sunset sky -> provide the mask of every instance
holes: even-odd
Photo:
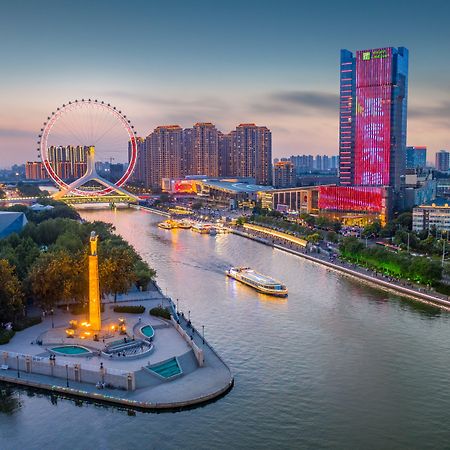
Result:
[[[308,1],[144,1],[130,0],[26,1],[2,2],[0,17],[0,167],[36,159],[36,140],[43,121],[56,107],[76,98],[96,98],[110,102],[125,111],[142,137],[160,124],[177,124],[187,127],[198,121],[213,121],[221,131],[227,132],[243,121],[269,126],[273,134],[273,157],[305,153],[338,154],[338,108],[339,52],[342,47],[352,50],[389,46],[405,46],[410,50],[408,129],[408,145],[427,145],[431,162],[435,151],[450,148],[450,3],[446,1]]]

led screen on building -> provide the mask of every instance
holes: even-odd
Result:
[[[383,189],[376,187],[364,187],[356,186],[352,187],[344,186],[319,186],[319,210],[337,211],[364,212],[378,213],[382,212],[384,207]]]
[[[392,67],[392,48],[364,51],[358,51],[356,59],[356,93],[355,158],[354,179],[356,185],[369,186],[380,186],[389,184],[390,163],[391,127]]]

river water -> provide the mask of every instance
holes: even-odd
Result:
[[[19,389],[10,390],[0,403],[0,449],[126,449],[130,448],[159,449],[318,448],[349,449],[422,449],[449,448],[450,398],[450,316],[435,308],[409,302],[370,287],[292,255],[234,235],[204,236],[185,230],[160,230],[156,225],[162,218],[141,210],[94,210],[81,213],[86,219],[110,221],[156,270],[158,283],[173,299],[179,299],[179,306],[198,328],[205,325],[205,336],[230,366],[235,376],[235,387],[228,395],[201,408],[173,413],[138,413],[131,415],[123,410],[32,393]],[[273,299],[225,277],[224,270],[231,265],[247,265],[283,281],[289,288],[288,299]]]

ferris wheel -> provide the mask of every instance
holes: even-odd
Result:
[[[135,168],[137,156],[137,146],[136,133],[130,121],[122,111],[108,103],[95,99],[82,99],[68,102],[59,107],[48,116],[39,133],[38,146],[38,153],[46,170],[50,177],[62,191],[77,195],[102,196],[118,190],[126,183]],[[112,171],[115,166],[124,169]]]

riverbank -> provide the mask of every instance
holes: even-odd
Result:
[[[295,244],[288,245],[274,239],[269,238],[256,235],[251,232],[239,230],[235,228],[230,228],[231,232],[238,235],[287,252],[324,266],[371,285],[407,298],[436,306],[446,310],[450,310],[450,302],[447,298],[441,297],[433,293],[424,292],[417,289],[394,282],[381,275],[377,276],[372,275],[366,269],[342,262],[331,261],[326,257],[314,256],[305,249],[300,250],[296,248]]]

